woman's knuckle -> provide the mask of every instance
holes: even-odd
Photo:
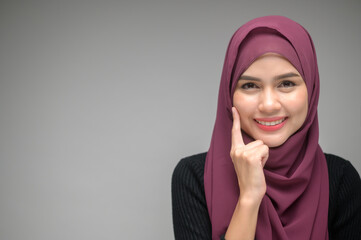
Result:
[[[238,158],[240,158],[242,155],[242,150],[240,148],[236,148],[238,149],[235,149],[234,155]]]
[[[242,158],[245,159],[249,159],[249,158],[250,155],[248,151],[244,151],[243,153],[242,151]]]

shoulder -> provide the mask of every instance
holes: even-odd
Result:
[[[339,156],[332,154],[328,153],[324,153],[324,155],[325,155],[328,167],[334,168],[337,167],[343,167],[347,165],[351,165],[352,166],[350,162]]]
[[[173,172],[172,179],[172,209],[174,233],[176,239],[211,239],[211,225],[207,208],[204,190],[204,183],[203,178],[206,153],[200,153],[181,159],[176,166]]]
[[[188,208],[192,207],[197,208],[200,206],[206,205],[205,199],[204,186],[204,168],[206,153],[201,153],[184,158],[179,161],[175,168],[173,172],[171,185],[172,195],[173,208]]]
[[[208,152],[203,152],[205,153],[200,153],[190,156],[181,159],[176,166],[173,172],[172,179],[172,185],[173,185],[180,182],[190,182],[188,181],[197,182],[202,185],[203,185],[203,178],[205,161],[207,153]]]
[[[206,159],[207,153],[205,152],[203,153],[199,153],[188,157],[182,158],[174,169],[172,176],[172,194],[174,195],[178,193],[184,194],[190,191],[199,195],[204,195],[204,181],[203,177],[204,173],[204,166]]]
[[[361,192],[361,182],[360,177],[357,171],[349,161],[344,159],[341,157],[331,154],[325,153],[328,169],[329,178],[330,196],[330,202],[333,202],[340,198],[340,194],[345,193],[343,194],[348,194],[355,190],[359,193]]]
[[[186,157],[181,159],[177,165],[176,168],[180,167],[181,168],[186,166],[189,167],[193,166],[194,167],[204,167],[205,160],[206,158],[207,152],[202,152],[204,153],[200,153],[189,156]]]
[[[360,181],[360,177],[357,171],[349,161],[344,159],[343,158],[333,154],[325,153],[328,168],[330,184],[333,183],[340,183],[346,181],[352,180],[356,180]]]
[[[350,162],[338,156],[330,154],[325,154],[329,173],[329,187],[330,191],[329,200],[329,228],[330,236],[334,236],[337,239],[359,239],[361,232],[360,223],[361,225],[361,180],[359,174]]]

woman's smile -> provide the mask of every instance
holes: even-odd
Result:
[[[287,117],[275,117],[271,118],[257,118],[254,120],[262,125],[272,126],[275,125],[282,123],[286,118]]]
[[[261,119],[263,120],[257,119],[255,119],[255,121],[258,127],[263,130],[266,131],[275,131],[280,129],[286,124],[287,118],[285,117],[276,117],[278,118]],[[276,119],[278,120],[275,120]]]

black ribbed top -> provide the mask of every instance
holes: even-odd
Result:
[[[172,199],[173,223],[175,239],[180,240],[204,240],[211,240],[211,224],[207,209],[204,188],[204,180],[203,178],[206,153],[199,154],[184,158],[178,163],[173,173],[172,180]],[[325,154],[329,173],[329,185],[330,189],[329,202],[328,231],[330,240],[361,240],[361,183],[360,176],[350,162],[331,154]]]

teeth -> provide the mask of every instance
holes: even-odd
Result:
[[[256,120],[257,122],[263,125],[270,126],[276,125],[281,123],[286,119],[284,118],[276,121],[268,122],[260,121]]]

